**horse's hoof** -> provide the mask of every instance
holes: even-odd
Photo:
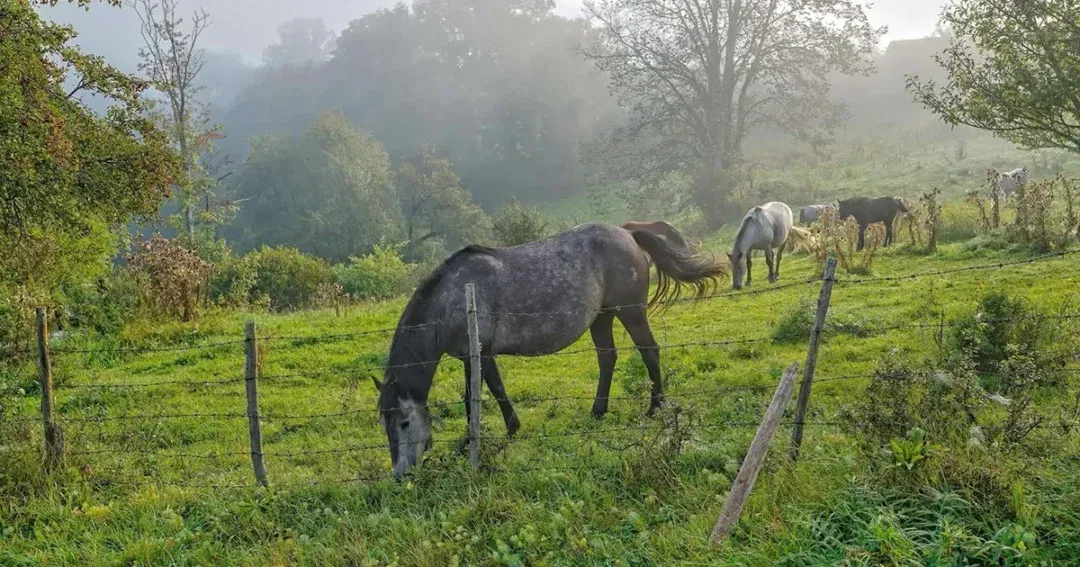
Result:
[[[602,419],[607,412],[607,408],[599,409],[594,407],[591,411],[591,415],[596,419]]]
[[[521,426],[520,422],[515,413],[511,418],[507,424],[507,435],[508,439],[512,439]]]

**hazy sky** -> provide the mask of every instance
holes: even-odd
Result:
[[[283,22],[301,16],[322,17],[331,29],[340,32],[354,19],[377,8],[395,4],[396,0],[181,0],[191,10],[200,5],[209,12],[213,21],[204,38],[204,47],[211,50],[236,52],[250,63],[259,63],[263,48],[276,40],[276,27]],[[136,50],[140,44],[137,21],[129,8],[117,9],[96,2],[89,13],[68,5],[43,9],[46,16],[73,24],[80,33],[79,43],[90,52],[106,55],[116,64],[125,67],[133,66]],[[932,31],[944,0],[879,0],[869,11],[873,25],[889,25],[887,40],[925,36]],[[560,14],[575,16],[581,13],[581,0],[556,0]]]

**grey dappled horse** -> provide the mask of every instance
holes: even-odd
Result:
[[[998,196],[1002,204],[1005,204],[1019,188],[1027,183],[1028,177],[1028,173],[1025,167],[1020,167],[1000,175],[997,190]]]
[[[806,230],[793,226],[793,217],[790,208],[782,202],[770,202],[763,205],[754,207],[744,216],[737,233],[729,259],[732,271],[732,282],[735,289],[742,289],[742,277],[745,270],[747,286],[751,285],[752,254],[755,249],[764,251],[769,272],[767,280],[771,283],[779,280],[780,266],[784,247],[790,235],[801,240],[810,237]]]
[[[647,321],[647,307],[676,300],[686,283],[700,296],[715,286],[725,270],[712,257],[675,244],[646,230],[629,230],[605,224],[588,223],[541,241],[508,248],[467,247],[450,256],[416,289],[403,312],[391,344],[384,384],[378,381],[380,421],[387,434],[394,474],[399,477],[415,464],[431,443],[431,427],[427,401],[439,359],[444,353],[464,361],[468,400],[469,342],[465,312],[465,284],[475,283],[482,362],[481,374],[500,407],[509,437],[521,426],[508,397],[495,360],[496,355],[527,355],[555,353],[572,344],[588,329],[596,347],[599,366],[599,382],[592,412],[596,417],[605,414],[616,357],[612,325],[619,318],[640,352],[652,383],[650,416],[663,402],[658,347]],[[659,272],[657,289],[649,299],[649,274],[650,259]]]
[[[805,226],[808,226],[819,219],[824,211],[830,209],[838,209],[838,203],[826,203],[828,204],[809,205],[801,208],[799,215],[799,223]]]

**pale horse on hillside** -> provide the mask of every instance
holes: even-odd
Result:
[[[1028,177],[1028,173],[1025,167],[1021,167],[1002,174],[998,182],[997,194],[1002,204],[1005,204],[1018,189],[1027,183]]]
[[[835,203],[830,203],[814,205],[809,205],[801,208],[799,215],[799,222],[801,225],[808,226],[817,221],[826,210],[831,209],[835,210],[838,209],[838,204],[834,202]]]
[[[804,242],[809,240],[811,236],[808,230],[794,226],[792,213],[789,207],[781,202],[770,202],[751,209],[742,220],[729,257],[732,269],[733,288],[742,289],[742,277],[745,271],[747,287],[751,285],[752,254],[754,250],[763,250],[769,270],[768,281],[772,284],[779,279],[780,267],[784,248],[790,238]]]

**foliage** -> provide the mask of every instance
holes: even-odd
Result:
[[[962,124],[989,131],[1017,144],[1031,148],[1060,148],[1080,152],[1080,133],[1075,124],[1077,113],[1076,93],[1080,91],[1080,53],[1070,47],[1080,41],[1080,29],[1076,25],[1080,10],[1074,3],[1051,0],[1033,0],[1021,2],[989,2],[981,0],[961,0],[943,9],[942,21],[955,36],[949,48],[934,57],[948,72],[948,80],[941,87],[934,81],[922,81],[917,77],[908,77],[908,87],[920,103],[952,125]]]
[[[450,249],[457,249],[465,244],[485,241],[489,233],[490,223],[481,208],[472,202],[471,194],[460,186],[460,180],[448,160],[437,156],[430,147],[423,150],[417,163],[406,160],[397,171],[395,182],[404,221],[404,228],[407,241],[405,255],[411,258],[418,246],[433,238],[441,239]]]
[[[617,177],[654,181],[670,171],[683,171],[695,177],[693,198],[715,224],[737,182],[735,165],[741,160],[743,144],[751,133],[767,124],[812,144],[820,144],[842,115],[842,110],[828,99],[830,73],[858,74],[871,72],[870,53],[884,30],[871,27],[861,4],[845,0],[809,3],[757,1],[726,3],[716,0],[695,3],[681,0],[598,0],[586,2],[586,15],[601,32],[585,53],[611,80],[611,86],[623,107],[631,109],[628,122],[592,148],[591,155]]]
[[[152,114],[170,138],[170,142],[178,154],[185,175],[177,180],[180,191],[177,196],[184,218],[175,222],[193,240],[197,223],[195,210],[201,199],[208,204],[212,201],[212,190],[215,180],[210,176],[201,160],[211,149],[213,142],[221,136],[218,127],[210,124],[209,105],[197,100],[203,90],[199,76],[205,64],[202,50],[199,46],[200,38],[210,23],[209,15],[200,8],[187,21],[176,13],[180,0],[134,0],[130,4],[140,20],[140,32],[145,45],[139,51],[139,71],[144,73],[153,89],[163,96],[164,110],[151,106]],[[190,29],[183,29],[186,23]]]
[[[1054,343],[1060,332],[1045,315],[1032,308],[1026,301],[996,290],[984,293],[978,299],[974,310],[952,322],[953,351],[971,357],[978,372],[987,374],[999,372],[1006,361],[1019,356],[1038,357],[1044,364],[1054,357],[1038,356],[1039,349]]]
[[[804,299],[790,306],[773,327],[772,334],[773,343],[800,343],[805,344],[810,338],[812,329],[816,318],[817,303],[808,299]],[[838,306],[833,306],[826,319],[824,330],[825,335],[832,336],[843,334],[858,337],[869,336],[871,329],[869,320],[864,317],[858,317],[839,309]]]
[[[354,127],[340,114],[324,114],[311,124],[304,136],[270,140],[231,181],[231,188],[236,198],[245,201],[235,222],[222,231],[240,252],[250,250],[260,244],[294,246],[302,252],[333,260],[345,260],[351,255],[367,252],[384,240],[395,240],[399,233],[400,212],[393,193],[389,157],[380,142],[367,133]]]
[[[415,272],[415,267],[404,262],[394,249],[376,246],[372,254],[350,258],[350,263],[334,266],[334,273],[344,293],[355,299],[384,299],[398,296],[408,292]]]
[[[932,443],[926,438],[924,431],[918,428],[913,428],[908,431],[905,437],[890,439],[889,448],[892,454],[893,462],[889,467],[902,468],[909,472],[934,455],[939,446]]]
[[[501,207],[492,217],[491,222],[494,239],[501,246],[514,246],[542,239],[549,234],[550,222],[539,208],[521,203],[518,199],[513,199]]]
[[[105,270],[107,260],[119,249],[115,230],[136,215],[151,215],[169,192],[169,185],[179,174],[178,159],[169,149],[165,133],[146,117],[147,108],[140,96],[148,85],[106,64],[100,57],[85,54],[73,45],[74,29],[41,20],[36,10],[42,2],[5,2],[0,12],[0,111],[0,229],[0,296],[20,287],[33,296],[48,296],[64,282],[88,281]],[[79,98],[84,95],[100,97],[113,104],[105,116],[95,116]]]
[[[143,295],[154,312],[170,317],[178,317],[183,321],[191,321],[196,317],[198,304],[213,271],[213,266],[203,260],[194,252],[186,248],[177,239],[167,239],[155,234],[151,239],[137,244],[135,252],[129,255],[129,265],[139,276]]]
[[[249,299],[253,303],[266,301],[271,309],[278,311],[302,309],[317,306],[321,297],[326,295],[326,287],[336,283],[333,269],[323,260],[306,256],[296,248],[282,247],[265,247],[244,256],[244,262],[249,262],[254,273],[254,281],[249,290]]]
[[[838,266],[849,273],[865,274],[869,273],[879,248],[883,246],[885,238],[885,228],[883,223],[873,223],[867,227],[864,237],[864,247],[861,252],[856,250],[859,236],[859,226],[854,217],[849,217],[841,223],[837,209],[830,208],[822,212],[818,223],[813,230],[813,239],[811,247],[819,266],[823,269],[828,257],[835,256],[838,260]]]
[[[118,336],[128,324],[141,315],[140,297],[143,290],[134,270],[120,267],[115,267],[95,283],[85,283],[68,285],[63,288],[61,304],[66,316],[64,322],[66,326],[75,329],[87,330],[105,336]]]
[[[295,18],[278,26],[278,42],[266,47],[263,53],[263,62],[267,67],[274,68],[293,66],[300,66],[325,63],[334,49],[335,36],[326,26],[325,22],[319,18]]]

